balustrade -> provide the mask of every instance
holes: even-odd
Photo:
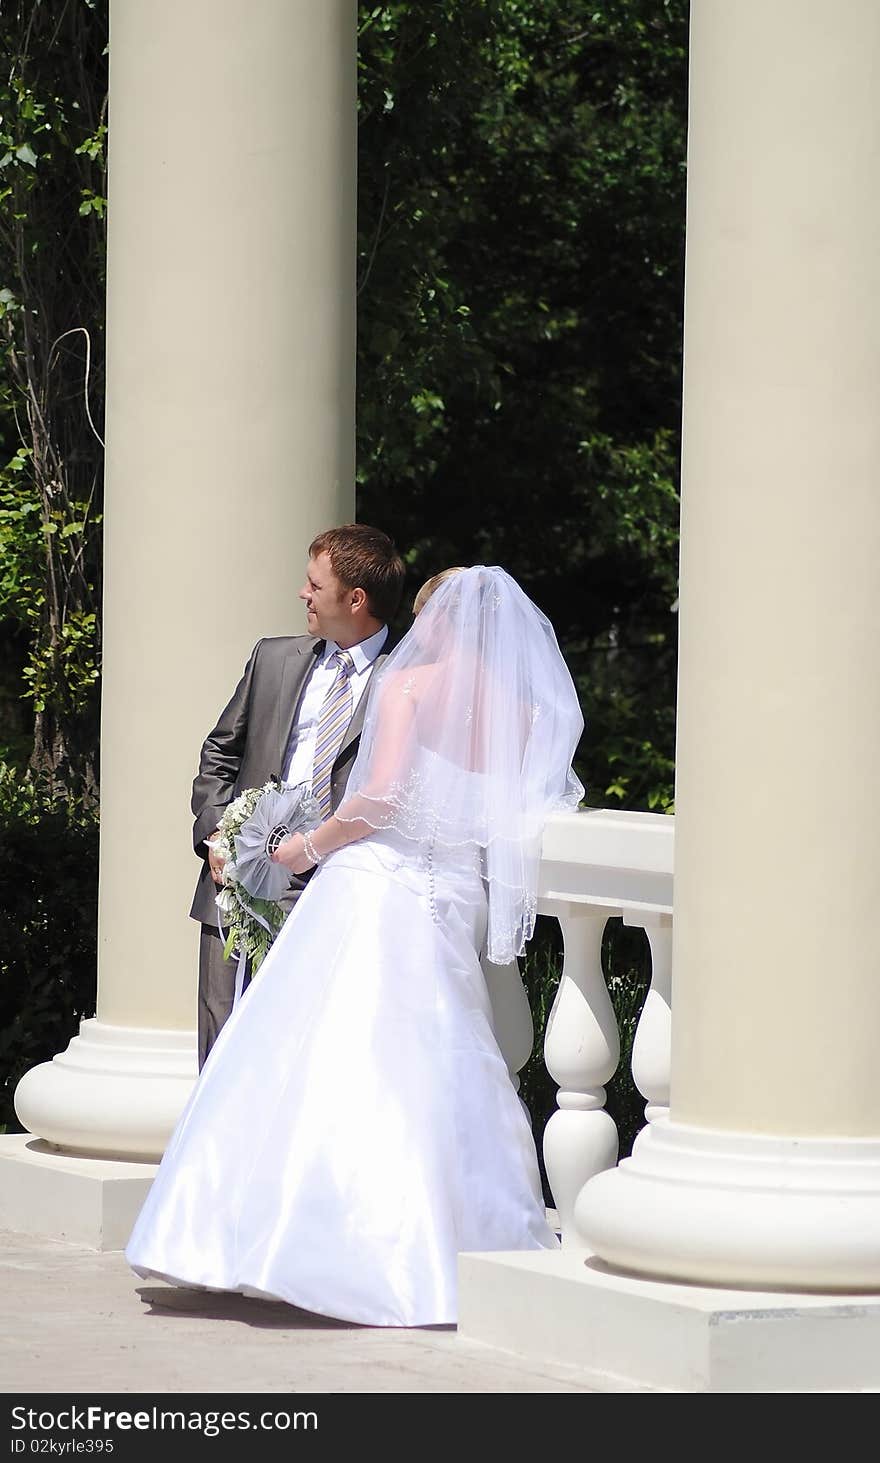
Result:
[[[565,1248],[587,1248],[576,1227],[575,1204],[582,1187],[591,1177],[617,1163],[619,1135],[605,1104],[605,1086],[617,1068],[621,1041],[601,965],[602,938],[608,917],[622,917],[626,924],[645,928],[652,956],[652,982],[637,1028],[633,1049],[633,1080],[645,1099],[648,1122],[668,1109],[670,1053],[672,909],[674,818],[656,814],[593,810],[553,816],[545,829],[539,887],[539,912],[559,919],[565,949],[560,983],[543,1038],[547,1070],[558,1084],[557,1106],[544,1131],[544,1158]]]

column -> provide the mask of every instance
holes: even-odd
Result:
[[[71,1151],[150,1158],[160,1154],[195,1076],[196,926],[187,916],[198,867],[191,850],[189,796],[200,745],[259,636],[305,631],[298,591],[311,536],[354,515],[356,0],[113,0],[111,16],[107,439],[98,1009],[65,1053],[28,1073],[17,1091],[17,1111],[28,1130]]]
[[[880,796],[878,644],[880,640],[880,411],[880,195],[875,184],[880,156],[880,7],[872,0],[736,0],[693,0],[686,281],[685,378],[671,1110],[640,1134],[632,1159],[587,1184],[578,1202],[578,1225],[601,1260],[644,1274],[763,1289],[872,1290],[880,1289],[880,981],[877,977],[876,912],[880,898],[877,816]]]

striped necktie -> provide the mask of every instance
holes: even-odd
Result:
[[[331,774],[344,734],[352,715],[353,701],[350,677],[354,669],[353,659],[346,650],[336,650],[333,656],[339,668],[336,676],[321,707],[317,723],[312,780],[312,792],[319,804],[324,819],[331,814]]]

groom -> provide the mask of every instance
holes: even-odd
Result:
[[[372,674],[387,654],[388,623],[398,610],[406,569],[391,539],[381,531],[363,524],[350,524],[321,533],[310,546],[306,580],[298,595],[306,605],[308,635],[260,639],[253,651],[234,694],[203,745],[192,797],[195,851],[204,861],[190,915],[201,923],[198,1012],[199,1064],[200,1070],[233,1004],[236,960],[225,961],[217,923],[216,892],[222,881],[223,860],[208,846],[226,806],[245,788],[263,785],[273,774],[292,784],[309,783],[327,815],[339,804],[356,754]],[[285,904],[291,909],[305,885],[306,878],[293,876]]]

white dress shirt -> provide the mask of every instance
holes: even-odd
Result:
[[[301,697],[298,714],[295,718],[282,769],[282,781],[294,785],[305,783],[311,785],[318,717],[324,701],[338,674],[339,666],[333,658],[340,646],[328,640],[313,669]],[[348,649],[355,666],[349,678],[352,695],[352,716],[356,709],[368,683],[376,659],[381,652],[389,633],[386,625],[378,632]]]

